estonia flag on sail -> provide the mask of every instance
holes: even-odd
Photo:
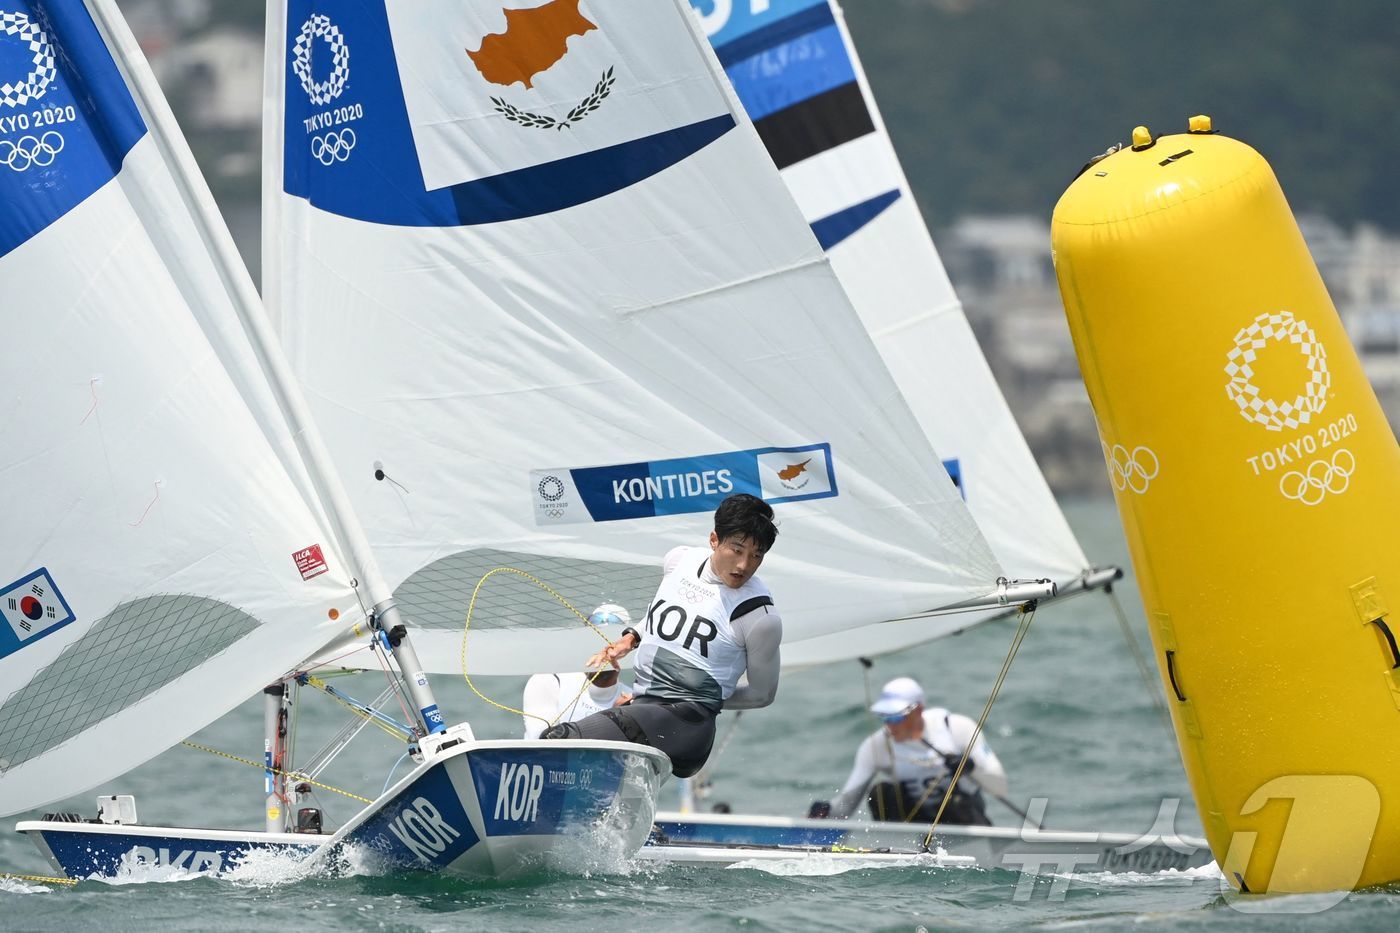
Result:
[[[840,194],[826,199],[820,212],[813,216],[805,199],[799,198],[822,248],[832,248],[875,218],[901,196],[898,173],[888,171],[887,161],[853,144],[875,133],[876,127],[858,79],[858,68],[828,0],[736,0],[717,4],[708,0],[691,0],[741,101],[775,163],[793,185],[790,168],[801,174],[801,164],[820,157],[834,163],[823,167],[826,188],[832,175],[847,180]]]

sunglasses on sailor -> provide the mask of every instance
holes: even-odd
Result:
[[[618,671],[610,669],[604,669],[590,675],[590,681],[592,685],[601,688],[611,687],[617,683],[618,679]]]
[[[915,703],[908,706],[896,713],[886,714],[881,714],[879,717],[885,724],[890,725],[896,724],[902,721],[910,715],[916,708],[919,704]]]

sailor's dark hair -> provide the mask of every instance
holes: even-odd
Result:
[[[737,493],[724,499],[716,510],[714,517],[714,532],[721,541],[737,536],[751,541],[765,552],[771,548],[779,532],[773,521],[774,512],[770,505],[758,497],[745,493]]]

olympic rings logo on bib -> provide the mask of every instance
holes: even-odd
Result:
[[[25,13],[0,12],[0,32],[6,35],[18,37],[32,52],[32,69],[18,82],[5,81],[0,84],[0,103],[11,108],[23,105],[43,97],[49,85],[57,75],[53,52],[46,35]]]
[[[1225,371],[1231,380],[1226,386],[1227,395],[1238,407],[1242,417],[1271,431],[1296,428],[1309,422],[1312,416],[1324,411],[1331,382],[1325,350],[1310,327],[1287,311],[1260,314],[1251,325],[1236,334],[1234,348],[1229,352]],[[1261,350],[1274,343],[1295,345],[1306,361],[1309,377],[1301,392],[1291,399],[1280,401],[1264,396],[1252,380],[1256,376],[1252,366]]]
[[[294,44],[294,56],[293,69],[310,101],[318,106],[328,104],[341,94],[348,80],[348,47],[340,30],[328,17],[322,14],[315,14],[305,22]],[[331,72],[325,82],[315,82],[312,70],[312,45],[319,38],[324,38],[329,47],[332,60]]]
[[[1354,455],[1348,449],[1338,449],[1329,460],[1315,460],[1303,471],[1289,471],[1280,478],[1279,489],[1286,498],[1295,499],[1309,506],[1320,504],[1328,493],[1338,495],[1348,490],[1350,476],[1355,472],[1356,462]]]
[[[331,131],[322,136],[313,137],[311,143],[311,155],[323,165],[329,166],[338,161],[343,162],[347,161],[356,143],[356,135],[352,129],[346,128],[339,131]]]
[[[1110,477],[1116,489],[1120,491],[1130,490],[1138,494],[1145,494],[1151,482],[1160,473],[1160,462],[1155,452],[1144,446],[1138,446],[1129,451],[1124,445],[1114,445],[1111,449],[1104,442],[1102,446],[1109,469]]]
[[[47,131],[40,137],[26,135],[16,141],[0,140],[0,165],[4,165],[16,172],[24,172],[32,166],[46,167],[52,164],[58,154],[64,148],[64,137],[57,132]]]

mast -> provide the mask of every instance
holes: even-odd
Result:
[[[285,766],[290,757],[286,752],[286,742],[288,734],[288,692],[286,683],[277,683],[264,688],[264,729],[265,737],[264,760],[265,808],[265,830],[269,833],[285,833],[288,820],[286,809],[286,790]]]
[[[389,639],[424,736],[445,730],[444,722],[388,588],[350,506],[336,470],[303,401],[265,313],[258,294],[188,147],[169,145],[169,140],[183,138],[150,68],[112,0],[89,0],[89,8],[112,49],[119,51],[118,64],[126,73],[130,89],[156,131],[152,136],[167,160],[205,243],[235,301],[239,319],[287,424],[312,486],[363,598],[373,608],[369,611],[371,627],[398,633]]]

